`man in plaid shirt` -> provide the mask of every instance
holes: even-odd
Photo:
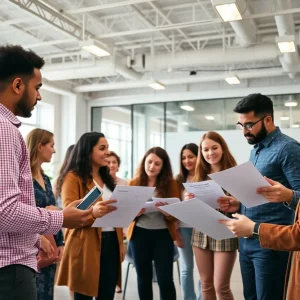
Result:
[[[31,51],[25,51],[21,46],[0,46],[0,53],[0,300],[15,300],[19,299],[26,300],[36,300],[35,281],[35,273],[37,269],[37,255],[40,244],[40,235],[47,234],[56,234],[62,226],[70,228],[81,227],[91,215],[92,209],[85,211],[78,210],[76,206],[81,201],[75,201],[62,211],[48,210],[36,207],[35,203],[32,179],[30,168],[29,157],[24,141],[18,129],[21,124],[16,116],[30,117],[35,105],[42,99],[39,90],[42,85],[42,79],[40,70],[44,64],[44,60]]]

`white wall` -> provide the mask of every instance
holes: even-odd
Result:
[[[174,175],[179,173],[179,159],[180,151],[183,145],[189,143],[196,143],[198,146],[202,136],[206,132],[198,131],[196,132],[168,133],[166,133],[166,150],[169,154],[173,170]],[[224,138],[227,143],[232,154],[236,160],[238,164],[246,162],[249,158],[250,152],[253,146],[249,145],[243,135],[242,131],[236,130],[225,130],[223,131],[216,131]],[[300,129],[282,129],[281,131],[284,133],[300,142]]]
[[[67,148],[72,144],[76,143],[80,136],[88,130],[88,123],[87,125],[88,114],[86,101],[82,95],[77,95],[70,93],[65,93],[63,95],[43,89],[41,92],[42,96],[42,100],[41,105],[46,104],[50,104],[54,106],[54,120],[49,120],[53,115],[49,113],[49,116],[42,117],[48,119],[41,119],[41,126],[44,127],[43,123],[53,122],[54,127],[53,134],[54,132],[56,154],[52,157],[52,162],[54,169],[54,174],[56,174],[64,158]]]

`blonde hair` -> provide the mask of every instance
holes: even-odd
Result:
[[[36,128],[29,132],[25,139],[27,147],[29,152],[30,158],[30,165],[33,179],[36,176],[40,170],[42,174],[44,174],[42,168],[38,169],[39,168],[38,163],[38,148],[39,144],[44,145],[48,144],[50,142],[54,135],[49,131],[42,129]]]

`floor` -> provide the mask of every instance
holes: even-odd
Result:
[[[237,259],[233,272],[231,280],[231,286],[234,296],[234,300],[240,300],[244,299],[242,292],[242,281],[240,272],[238,259]],[[136,274],[134,269],[130,267],[129,277],[126,294],[126,300],[138,300],[137,288],[136,279]],[[55,287],[55,300],[62,300],[69,299],[69,295],[67,287]],[[181,299],[180,285],[179,285],[177,268],[175,263],[174,265],[174,278],[177,294],[177,300]],[[154,300],[159,299],[159,293],[157,284],[153,282]],[[125,261],[122,266],[123,270],[123,283],[125,278],[125,271],[127,267],[127,262]],[[116,294],[114,300],[121,300],[124,294]],[[197,271],[195,268],[194,272],[195,276],[194,277],[196,283],[198,276]]]

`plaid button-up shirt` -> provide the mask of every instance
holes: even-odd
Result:
[[[21,123],[12,112],[4,106],[0,104],[0,268],[10,265],[19,264],[27,266],[37,271],[37,261],[36,256],[39,248],[40,240],[40,234],[56,234],[62,226],[63,222],[63,215],[61,211],[48,211],[36,207],[28,152],[24,141],[18,129]]]

